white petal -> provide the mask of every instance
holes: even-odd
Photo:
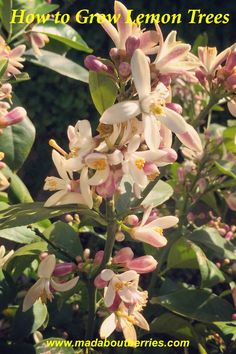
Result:
[[[112,281],[111,281],[105,291],[104,300],[104,302],[106,307],[110,307],[113,303],[115,298],[115,291],[113,287]]]
[[[143,216],[140,226],[141,227],[145,224],[146,224],[147,221],[150,215],[153,208],[153,207],[151,204],[145,211],[143,215]]]
[[[63,162],[65,161],[64,157],[60,155],[57,151],[53,149],[52,154],[52,159],[61,178],[65,180],[69,180],[68,176],[65,169]]]
[[[160,217],[155,220],[151,222],[146,225],[148,228],[159,227],[164,229],[173,227],[174,226],[178,223],[179,219],[177,217],[173,216],[163,216],[165,217]]]
[[[136,271],[130,270],[128,271],[127,271],[123,273],[120,276],[119,274],[119,279],[122,281],[131,281],[136,279],[140,277],[139,276]]]
[[[133,118],[141,112],[140,108],[139,101],[124,101],[116,104],[107,109],[102,115],[99,122],[107,124],[112,124],[121,123]]]
[[[129,22],[131,21],[127,21],[128,16],[128,12],[126,7],[120,2],[119,1],[115,1],[114,6],[115,13],[118,19],[117,24],[117,26],[119,34],[119,49],[125,49],[125,43],[128,37],[131,35],[132,31],[132,23]]]
[[[35,302],[40,296],[44,288],[45,282],[45,280],[43,279],[39,279],[27,292],[23,302],[23,312],[27,311],[28,309],[32,307]]]
[[[137,338],[136,332],[133,324],[129,322],[129,321],[122,318],[120,318],[120,323],[125,339],[130,341],[131,343],[129,343],[131,346],[132,342],[133,342],[133,346],[135,346]]]
[[[141,139],[139,135],[134,135],[131,139],[128,145],[128,149],[127,149],[129,153],[133,153],[134,152],[139,148],[141,141]]]
[[[137,311],[134,311],[133,314],[138,323],[137,324],[139,327],[145,330],[149,331],[150,329],[149,325],[145,318],[142,315],[142,314]]]
[[[52,277],[50,282],[52,287],[53,288],[57,291],[64,292],[69,290],[73,288],[74,288],[77,283],[79,279],[79,276],[73,278],[68,281],[63,283],[59,283],[53,280],[53,278]]]
[[[76,204],[87,205],[83,197],[80,193],[76,192],[68,192],[61,198],[59,203],[57,203],[57,205],[74,204]]]
[[[83,167],[80,177],[80,182],[81,192],[86,204],[87,204],[90,209],[92,208],[93,204],[93,200],[92,195],[89,184],[88,183],[88,169],[86,166],[84,169]]]
[[[148,60],[144,53],[140,49],[136,49],[132,57],[131,62],[131,68],[132,74],[137,92],[138,92],[139,98],[141,100],[151,92],[150,77],[150,70]]]
[[[159,120],[164,124],[173,132],[177,134],[180,134],[185,132],[186,130],[187,132],[187,124],[183,117],[181,115],[174,111],[166,107],[164,108],[166,116],[162,117],[159,117]]]
[[[144,123],[144,136],[146,143],[148,146],[150,150],[157,150],[160,144],[160,135],[158,125],[155,117],[154,116],[150,116],[144,113],[142,118]]]
[[[49,255],[41,261],[38,268],[38,272],[37,273],[40,278],[50,278],[55,268],[56,262],[56,260],[55,255]]]
[[[109,281],[114,277],[115,273],[110,269],[104,269],[101,273],[100,275],[102,279],[102,280],[107,281]]]
[[[109,337],[113,332],[116,328],[116,324],[117,322],[116,318],[115,313],[112,313],[111,315],[104,320],[100,328],[99,334],[100,332],[100,337],[103,339]]]
[[[100,184],[104,183],[107,179],[109,175],[110,171],[109,167],[107,167],[103,170],[97,170],[93,176],[88,180],[89,185],[94,186],[100,185]]]
[[[44,205],[44,207],[50,207],[52,206],[61,204],[60,202],[63,197],[67,194],[67,191],[63,190],[61,190],[55,193],[50,197],[47,200]]]
[[[231,101],[227,103],[228,109],[231,114],[235,117],[236,117],[236,104],[235,100],[231,100]]]

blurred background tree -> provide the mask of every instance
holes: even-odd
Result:
[[[31,154],[20,173],[21,176],[35,199],[44,199],[42,188],[44,178],[51,173],[51,149],[48,145],[48,140],[53,137],[62,146],[66,147],[67,143],[66,130],[69,124],[74,125],[78,119],[88,119],[93,122],[99,117],[97,112],[93,106],[90,97],[88,86],[84,83],[67,78],[49,70],[26,64],[25,69],[31,76],[31,82],[22,83],[16,91],[37,129],[36,140]],[[182,23],[178,25],[160,25],[165,37],[169,31],[174,29],[178,31],[178,37],[192,44],[200,33],[206,32],[209,40],[208,45],[217,47],[219,51],[235,42],[236,4],[232,1],[213,0],[204,2],[197,0],[180,0],[176,1],[170,0],[155,1],[151,0],[128,0],[123,2],[128,8],[133,9],[135,14],[144,13],[182,13]],[[79,0],[52,1],[52,3],[61,3],[60,13],[70,13],[72,19],[70,23],[82,36],[89,46],[94,49],[94,54],[102,57],[113,44],[98,23],[78,25],[73,18],[77,11],[84,8],[89,9],[91,13],[113,13],[113,0]],[[213,24],[209,25],[203,24],[198,25],[188,24],[187,9],[199,9],[204,13],[230,13],[230,20],[228,24]],[[86,54],[71,50],[69,57],[82,65]]]

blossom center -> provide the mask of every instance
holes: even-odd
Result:
[[[107,161],[104,159],[96,159],[98,160],[94,160],[91,164],[91,167],[96,170],[104,170],[107,166]]]
[[[157,116],[165,114],[164,113],[164,109],[162,105],[153,103],[153,104],[150,105],[150,112]]]
[[[145,164],[145,162],[144,158],[140,158],[135,160],[135,164],[138,169],[142,170]]]
[[[162,237],[163,235],[163,228],[159,227],[155,227],[154,230],[155,231],[161,235]]]

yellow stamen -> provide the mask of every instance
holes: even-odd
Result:
[[[103,170],[105,169],[107,165],[107,161],[104,159],[97,159],[99,160],[94,160],[91,164],[92,168],[96,170]]]
[[[149,175],[147,175],[148,180],[151,181],[155,180],[156,177],[160,175],[160,172],[157,172],[153,173]]]
[[[118,316],[116,317],[122,317],[128,320],[130,323],[135,324],[136,324],[136,321],[134,317],[130,315],[128,315],[125,313],[119,310],[114,313]]]
[[[122,283],[119,283],[115,284],[115,291],[117,291],[121,290],[124,286],[124,284]]]
[[[145,164],[145,162],[144,158],[138,158],[140,159],[136,159],[135,162],[136,167],[141,170],[141,168],[142,170]]]
[[[49,145],[52,147],[64,156],[67,156],[67,153],[58,145],[54,139],[50,139],[49,141]]]
[[[155,115],[162,115],[164,114],[164,110],[163,106],[162,106],[159,104],[152,104],[150,107],[150,112],[154,114]]]
[[[155,231],[161,235],[162,237],[163,235],[163,229],[160,227],[155,227],[154,230]]]

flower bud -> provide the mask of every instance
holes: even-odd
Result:
[[[228,109],[232,116],[233,115],[235,118],[236,116],[236,102],[234,99],[229,102],[227,104]]]
[[[119,57],[119,50],[116,48],[111,48],[109,54],[112,60],[117,60]]]
[[[53,275],[56,276],[64,276],[66,275],[74,272],[76,268],[76,266],[75,264],[71,262],[72,263],[61,263],[57,264],[53,272]]]
[[[95,279],[94,280],[94,286],[99,289],[101,289],[105,288],[108,282],[103,280],[100,275],[101,274],[97,275]]]
[[[90,70],[97,72],[108,71],[108,67],[99,60],[96,56],[92,55],[89,55],[85,58],[84,63],[85,67]]]
[[[192,150],[197,152],[202,153],[203,149],[202,150],[202,145],[201,140],[197,132],[191,125],[187,124],[187,131],[181,134],[176,134],[179,140],[187,147]]]
[[[121,249],[120,249],[113,258],[112,262],[116,264],[122,263],[121,264],[131,260],[134,256],[134,254],[131,248],[129,247],[125,247]]]
[[[91,252],[89,248],[85,248],[87,249],[84,249],[83,254],[83,256],[85,260],[89,258]]]
[[[146,255],[146,256],[139,257],[128,261],[126,262],[125,267],[130,270],[133,270],[140,274],[148,273],[151,272],[155,270],[157,266],[157,261],[151,256],[150,255]]]
[[[236,211],[236,192],[235,192],[231,194],[225,198],[226,202],[228,206],[231,210]]]
[[[168,154],[162,159],[164,163],[165,162],[171,163],[176,161],[178,157],[178,156],[175,150],[171,148],[163,148],[162,151],[164,151]]]
[[[136,49],[138,49],[140,45],[140,39],[135,36],[129,36],[125,43],[126,51],[127,55],[131,57]]]
[[[232,91],[236,89],[236,73],[235,73],[231,75],[227,78],[226,83],[226,85],[227,89],[232,90]]]
[[[134,215],[129,215],[126,217],[124,222],[127,224],[132,225],[130,226],[134,226],[138,225],[139,221],[139,219],[136,215],[132,214]]]
[[[49,255],[48,252],[41,252],[39,256],[40,261],[41,261],[47,257]]]
[[[156,165],[156,164],[149,162],[145,162],[143,169],[144,173],[148,175],[149,175],[153,174],[158,173],[158,169]]]
[[[236,306],[236,288],[235,286],[232,290],[232,296],[235,308]]]
[[[24,108],[20,107],[17,107],[15,108],[9,112],[7,112],[5,116],[0,118],[0,125],[1,127],[5,127],[21,122],[25,117],[26,119],[27,114]]]
[[[124,241],[125,237],[125,234],[122,232],[120,231],[115,234],[115,239],[117,242],[121,242]]]
[[[104,252],[105,251],[101,250],[97,252],[96,253],[94,259],[94,264],[99,265],[100,265],[103,259],[104,253]]]

